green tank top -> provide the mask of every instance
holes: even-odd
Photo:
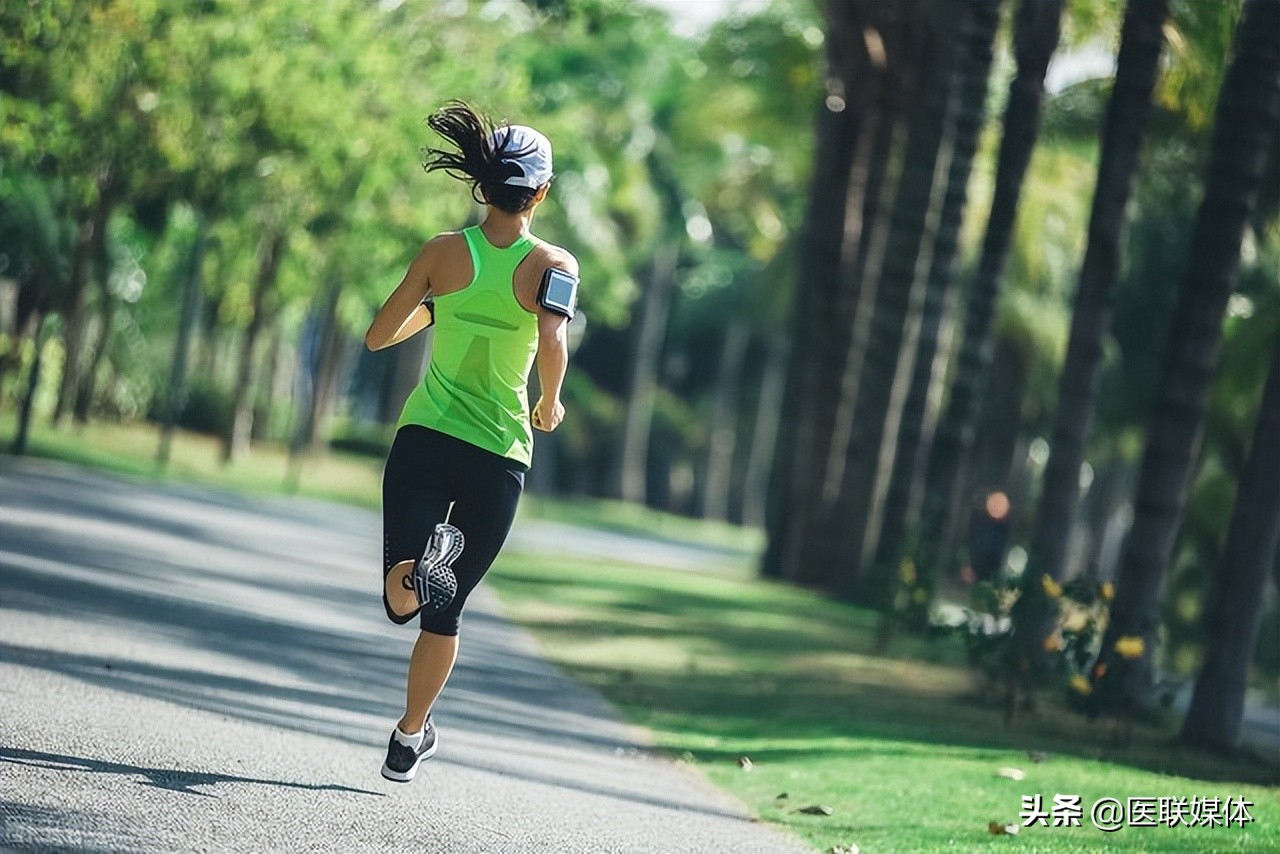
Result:
[[[417,423],[527,465],[531,464],[533,440],[529,412],[527,382],[539,342],[537,316],[521,307],[513,292],[513,272],[535,245],[525,236],[503,250],[491,245],[478,225],[462,231],[470,251],[474,273],[471,285],[460,291],[434,298],[434,339],[429,369],[406,401],[397,426]]]

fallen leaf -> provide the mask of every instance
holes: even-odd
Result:
[[[821,805],[812,805],[800,808],[794,811],[802,814],[832,816],[833,810],[829,806]]]
[[[754,765],[752,761],[749,757],[743,756],[738,759],[738,764],[743,771],[750,771]]]
[[[990,821],[988,825],[989,833],[993,835],[1017,835],[1020,831],[1021,827],[1017,824],[1003,824],[1000,822]]]
[[[1019,781],[1025,779],[1026,775],[1023,770],[1013,767],[1001,767],[996,772],[996,776]]]
[[[1020,824],[1014,824],[1009,824],[1004,826],[1004,833],[1008,835],[1018,835],[1021,828]]]

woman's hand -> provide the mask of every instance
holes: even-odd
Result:
[[[532,424],[536,429],[546,432],[554,431],[563,420],[566,410],[558,398],[548,403],[541,397],[533,409],[531,417]]]

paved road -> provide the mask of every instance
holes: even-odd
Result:
[[[315,502],[247,499],[189,487],[144,487],[49,464],[0,460],[0,849],[160,850],[679,851],[802,851],[800,843],[746,819],[741,807],[683,766],[645,755],[641,735],[618,721],[603,701],[543,662],[531,637],[501,619],[490,596],[478,595],[467,615],[461,664],[437,710],[442,749],[407,787],[384,782],[378,774],[388,729],[399,714],[403,673],[414,634],[386,623],[377,599],[378,521],[372,513]]]

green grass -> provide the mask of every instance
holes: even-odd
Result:
[[[871,613],[785,586],[717,575],[657,570],[628,564],[509,555],[499,559],[491,580],[511,615],[538,635],[551,658],[614,701],[630,719],[652,730],[658,746],[693,763],[764,819],[790,829],[820,849],[857,843],[864,852],[1008,851],[1065,852],[1113,850],[1131,852],[1280,851],[1280,795],[1266,787],[1280,781],[1280,767],[1247,758],[1230,761],[1172,745],[1172,731],[1140,727],[1126,748],[1117,748],[1113,727],[1051,708],[1006,728],[996,707],[977,695],[955,644],[904,638],[887,658],[869,655],[875,619]],[[1039,794],[1051,805],[1054,794],[1080,794],[1086,806],[1105,796],[1247,797],[1256,821],[1241,829],[1129,828],[1108,835],[1087,825],[1081,828],[1024,828],[1017,838],[990,835],[988,822],[1019,823],[1021,796]],[[807,805],[830,806],[832,816],[809,816],[795,811]],[[1021,782],[995,775],[1001,767],[1015,767],[1027,775]],[[1050,754],[1043,762],[1032,762],[1028,749]],[[754,763],[749,772],[738,767],[744,755]]]
[[[277,493],[296,492],[287,486],[287,453],[282,445],[259,443],[229,467],[222,464],[218,439],[182,430],[175,433],[169,466],[163,473],[154,461],[159,442],[159,430],[154,424],[97,422],[54,430],[41,418],[34,423],[28,450],[28,456],[58,460],[136,478],[184,482],[255,493]],[[302,468],[296,494],[377,508],[380,504],[381,461],[356,455],[329,453],[308,458]],[[11,414],[0,417],[1,448],[7,451],[15,428]]]
[[[551,521],[704,547],[724,551],[744,564],[752,562],[763,548],[764,536],[762,531],[726,523],[693,519],[662,512],[637,504],[611,500],[574,498],[549,500],[536,496],[527,496],[522,500],[521,513],[523,517]]]

